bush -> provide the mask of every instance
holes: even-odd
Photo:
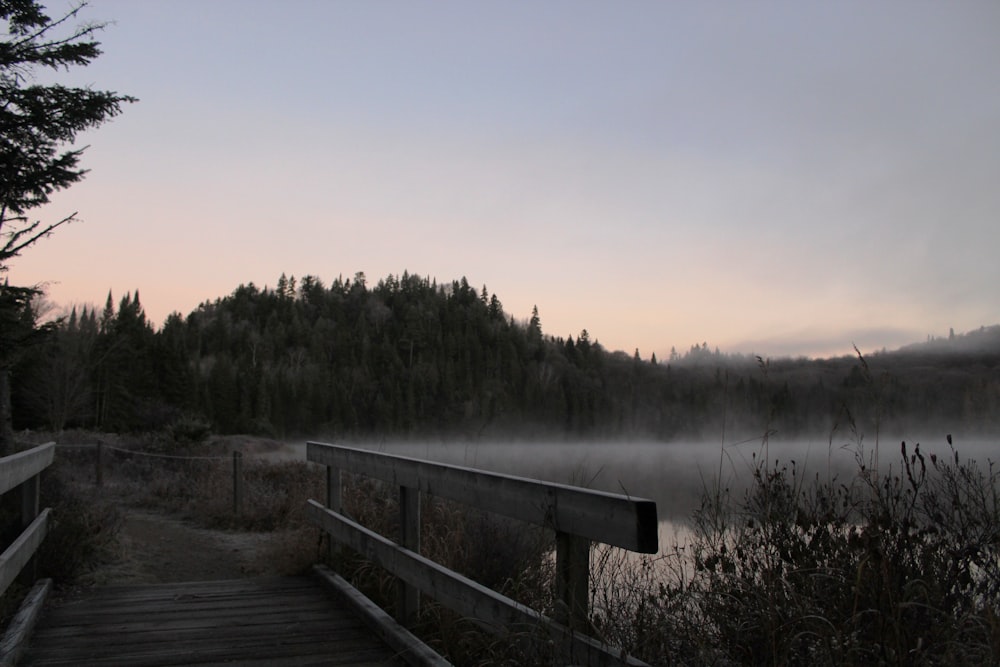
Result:
[[[859,454],[857,472],[849,479],[803,480],[795,466],[755,460],[752,485],[741,499],[732,499],[726,491],[707,493],[694,519],[694,536],[688,546],[691,569],[676,562],[654,574],[641,573],[652,562],[646,558],[614,569],[612,576],[627,593],[595,598],[600,628],[610,640],[657,664],[805,664],[828,665],[872,664],[909,665],[997,664],[1000,659],[1000,503],[997,470],[959,457],[949,439],[949,456],[938,457],[901,445],[899,464],[881,473]]]
[[[168,434],[173,441],[177,443],[190,443],[199,444],[205,442],[211,433],[211,425],[205,420],[200,418],[188,416],[183,416],[178,418],[171,424],[167,430]]]
[[[58,584],[71,584],[101,563],[112,560],[117,553],[124,517],[116,506],[100,495],[99,490],[75,484],[64,477],[68,473],[58,461],[42,475],[40,500],[43,507],[51,507],[49,531],[37,554],[38,576],[51,577]]]

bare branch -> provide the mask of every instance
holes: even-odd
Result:
[[[7,241],[0,250],[0,262],[18,255],[22,250],[49,235],[57,228],[75,220],[78,212],[73,213],[54,223],[49,224],[39,231],[35,231],[42,223],[37,221],[23,228],[11,233]],[[29,237],[24,238],[25,234]]]
[[[57,20],[53,21],[50,20],[39,27],[34,33],[28,34],[22,39],[13,43],[13,46],[19,47],[26,43],[31,43],[41,38],[51,30],[65,23],[71,19],[76,17],[83,8],[87,6],[87,2],[83,2],[78,5],[71,8],[64,16]],[[85,34],[92,30],[86,30],[80,34]]]

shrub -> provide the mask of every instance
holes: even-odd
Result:
[[[193,443],[197,444],[205,442],[211,433],[211,424],[205,420],[197,417],[187,416],[183,416],[176,419],[167,429],[168,434],[173,441],[179,443]]]
[[[950,444],[947,456],[937,457],[902,444],[897,464],[880,472],[858,454],[856,471],[842,479],[803,478],[795,465],[754,459],[750,488],[738,498],[724,489],[706,492],[693,520],[693,537],[660,556],[640,557],[610,548],[596,549],[592,558],[592,619],[596,635],[654,664],[718,664],[915,665],[998,664],[1000,657],[1000,502],[997,472],[992,464],[962,459]]]
[[[694,572],[639,589],[647,595],[632,607],[622,642],[655,661],[677,660],[679,653],[696,662],[752,664],[996,664],[1000,656],[1000,624],[996,621],[1000,602],[1000,506],[994,465],[962,460],[952,448],[948,457],[925,456],[917,445],[911,453],[903,442],[898,466],[881,473],[858,457],[858,470],[852,479],[803,480],[794,466],[755,460],[752,486],[738,502],[725,493],[707,494],[694,520],[695,535],[690,546]],[[650,622],[664,635],[675,633],[672,647],[648,641]]]
[[[119,509],[92,487],[75,484],[64,478],[67,472],[58,460],[43,475],[40,498],[42,507],[52,507],[49,531],[37,554],[38,575],[52,578],[59,584],[72,583],[98,565],[114,558],[119,548],[119,538],[124,519]]]

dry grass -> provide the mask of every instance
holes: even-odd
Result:
[[[1000,476],[990,463],[982,467],[953,453],[937,458],[903,446],[898,465],[878,473],[860,461],[854,477],[802,480],[792,464],[755,467],[752,486],[743,497],[707,493],[690,543],[662,558],[634,558],[612,549],[595,552],[595,576],[592,586],[593,622],[602,637],[655,665],[690,664],[932,665],[997,664],[1000,659]]]

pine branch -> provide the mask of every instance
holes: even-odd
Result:
[[[50,224],[39,231],[35,231],[42,224],[40,220],[15,231],[11,232],[7,241],[0,250],[0,266],[5,261],[19,255],[21,251],[43,238],[51,234],[55,229],[76,219],[77,211],[52,224]]]

